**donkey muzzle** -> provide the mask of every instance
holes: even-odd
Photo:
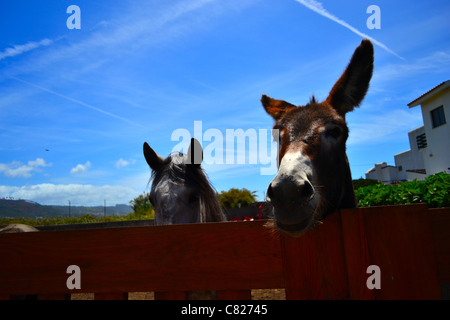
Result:
[[[280,165],[278,173],[269,185],[266,195],[266,199],[274,208],[274,218],[277,226],[281,229],[291,234],[294,234],[305,231],[311,224],[317,203],[317,194],[310,180],[313,174],[313,169],[310,161],[300,153],[295,154],[289,153],[284,156]]]

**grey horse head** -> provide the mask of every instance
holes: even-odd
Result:
[[[200,143],[195,139],[191,139],[189,150],[187,155],[180,153],[173,153],[164,159],[160,156],[145,142],[144,145],[144,155],[146,160],[152,171],[152,183],[150,195],[150,199],[155,209],[155,225],[162,225],[224,221],[225,217],[220,208],[216,193],[210,184],[201,166],[202,158],[202,149]]]

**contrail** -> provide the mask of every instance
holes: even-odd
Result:
[[[67,96],[56,92],[46,88],[40,86],[21,79],[11,76],[9,77],[13,79],[39,89],[65,99],[83,106],[96,111],[114,118],[128,123],[139,127],[144,127],[144,126],[135,122],[117,115],[101,109],[92,105],[88,104],[76,99]]]
[[[323,7],[321,3],[315,0],[295,0],[306,7],[311,10],[337,23],[345,27],[361,37],[366,38],[370,40],[375,44],[392,54],[405,61],[405,59],[390,49],[384,44],[365,34],[355,28],[344,21],[335,16],[329,12]]]
[[[2,60],[8,57],[13,57],[37,48],[43,46],[47,46],[53,43],[53,40],[46,38],[38,42],[34,42],[32,41],[22,45],[15,45],[11,48],[7,48],[2,52],[0,52],[0,60]]]

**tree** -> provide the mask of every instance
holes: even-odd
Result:
[[[143,219],[153,219],[154,215],[154,209],[149,199],[149,193],[145,192],[142,194],[130,201],[130,205],[132,208],[136,217]]]
[[[219,202],[222,207],[230,208],[247,207],[252,203],[256,201],[256,194],[255,196],[256,191],[250,191],[245,188],[242,189],[232,188],[227,191],[221,191],[219,195]]]

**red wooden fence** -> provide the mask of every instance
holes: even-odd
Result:
[[[184,299],[186,290],[218,290],[218,299],[250,299],[250,289],[285,288],[287,299],[442,299],[441,284],[450,284],[450,208],[429,209],[424,205],[348,209],[335,213],[315,229],[298,238],[281,235],[265,227],[266,221],[217,223],[165,226],[127,227],[101,229],[50,231],[15,234],[0,234],[0,298],[9,299],[12,295],[37,294],[39,299],[61,299],[69,297],[71,293],[95,293],[95,299],[127,299],[129,292],[156,292],[156,299]],[[65,282],[70,275],[66,271],[69,265],[78,265],[81,271],[81,289],[68,289]],[[369,289],[365,283],[371,274],[366,271],[371,264],[380,267],[381,289]]]

